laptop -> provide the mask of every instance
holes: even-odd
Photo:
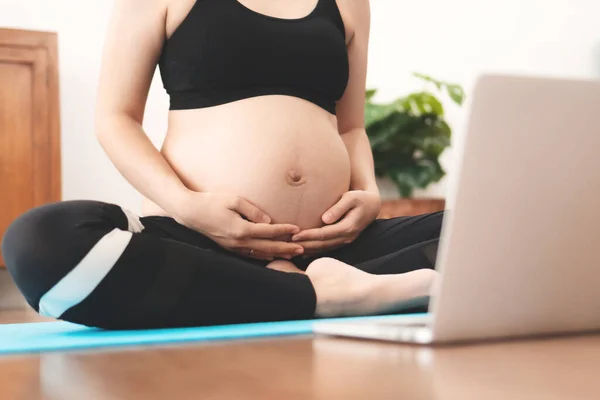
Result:
[[[586,81],[513,76],[485,75],[478,78],[470,102],[467,128],[460,143],[456,143],[445,216],[436,261],[436,269],[441,276],[432,289],[428,312],[424,314],[314,323],[314,332],[322,334],[428,344],[489,340],[600,331],[600,81]]]

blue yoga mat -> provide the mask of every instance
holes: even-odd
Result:
[[[312,324],[318,321],[366,320],[376,318],[397,318],[403,316],[392,316],[364,317],[310,320],[244,324],[204,327],[126,331],[109,331],[63,322],[28,323],[0,325],[0,354],[11,354],[113,347],[167,344],[204,341],[240,339],[275,336],[312,334]],[[420,314],[407,314],[404,316],[414,316]]]

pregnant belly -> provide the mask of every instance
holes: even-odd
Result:
[[[187,187],[195,191],[232,193],[248,200],[268,214],[275,223],[293,223],[304,229],[322,226],[321,214],[337,202],[350,185],[350,163],[345,146],[337,130],[335,118],[323,110],[303,100],[281,96],[265,96],[207,109],[171,113],[169,131],[161,152]],[[145,215],[164,214],[158,207],[147,200],[143,210]]]

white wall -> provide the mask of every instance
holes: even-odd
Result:
[[[417,71],[463,84],[468,91],[472,87],[476,74],[487,71],[574,77],[600,77],[600,31],[597,27],[600,14],[600,0],[504,0],[493,3],[479,0],[435,0],[416,2],[397,0],[371,0],[372,26],[368,86],[380,89],[379,100],[388,100],[420,87],[420,83],[410,77],[410,72]],[[59,32],[63,175],[63,199],[85,198],[116,202],[137,212],[140,198],[114,168],[96,142],[93,132],[93,113],[97,78],[104,32],[112,1],[103,0],[0,0],[0,26],[55,31]],[[168,102],[159,79],[155,79],[147,107],[145,127],[152,140],[158,145],[165,131]],[[448,104],[449,120],[459,135],[464,113]],[[446,187],[443,181],[426,192],[432,195],[443,195]],[[451,152],[446,152],[442,161],[447,165]]]
[[[581,78],[600,78],[600,0],[503,0],[494,2],[477,0],[437,0],[421,1],[389,0],[372,0],[372,22],[368,82],[369,87],[381,88],[381,96],[375,99],[388,100],[423,85],[409,74],[419,72],[462,84],[469,93],[477,75],[483,72],[495,72]],[[460,135],[465,112],[446,101],[449,121],[455,130],[455,137]],[[425,192],[415,193],[444,196],[447,180],[445,179],[439,184],[433,185]],[[450,167],[451,151],[446,151],[442,157],[442,163],[446,168]]]
[[[59,70],[62,135],[62,161],[63,199],[94,199],[117,203],[137,212],[141,198],[112,165],[96,140],[93,129],[93,116],[97,81],[100,67],[101,53],[106,27],[113,2],[108,0],[0,0],[0,27],[8,27],[59,32]],[[156,76],[151,89],[144,123],[146,131],[156,145],[160,144],[167,126],[168,98],[164,92],[160,79]]]

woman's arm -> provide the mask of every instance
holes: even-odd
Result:
[[[99,141],[116,167],[139,192],[159,206],[180,223],[205,234],[224,248],[246,256],[264,259],[279,257],[289,258],[302,252],[302,246],[272,239],[295,233],[299,230],[297,226],[286,224],[270,224],[271,218],[246,200],[230,194],[216,193],[198,193],[187,189],[162,155],[153,145],[142,129],[142,123],[146,101],[152,77],[164,43],[167,9],[166,0],[116,0],[104,51],[98,94],[96,114],[96,130]]]
[[[151,82],[165,37],[166,0],[116,0],[110,21],[104,49],[98,92],[95,121],[96,133],[100,143],[120,173],[143,195],[158,205],[171,215],[176,215],[181,203],[189,192],[159,151],[153,145],[143,130],[142,124],[146,100]]]
[[[343,2],[347,18],[351,21],[354,33],[348,45],[348,53],[350,69],[349,82],[343,97],[338,103],[337,108],[338,128],[349,154],[351,162],[351,189],[368,191],[379,194],[375,179],[373,158],[368,138],[364,126],[364,107],[369,35],[370,31],[370,8],[368,0],[348,0]]]

